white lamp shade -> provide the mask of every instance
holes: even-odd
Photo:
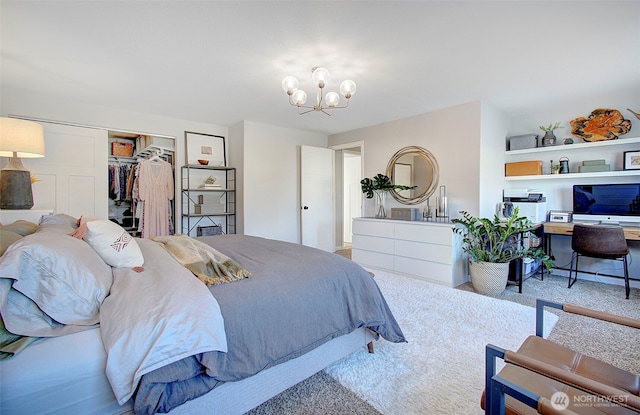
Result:
[[[44,157],[45,153],[45,149],[43,129],[42,125],[34,122],[17,119],[0,117],[0,157],[13,157],[13,152],[17,153],[17,157],[22,158],[33,158]]]
[[[325,97],[325,103],[331,108],[332,108],[338,105],[340,99],[338,94],[335,92],[329,92]]]
[[[355,94],[356,90],[356,83],[350,80],[346,80],[341,83],[340,87],[340,91],[344,97],[348,99]]]
[[[292,95],[298,88],[298,80],[294,77],[290,75],[284,78],[282,82],[282,87],[285,92],[289,95]]]
[[[292,97],[292,101],[294,104],[299,106],[304,104],[305,103],[307,99],[307,95],[304,91],[300,90],[298,90],[293,93]]]

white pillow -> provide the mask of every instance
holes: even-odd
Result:
[[[144,258],[140,249],[134,238],[121,227],[115,223],[105,220],[91,220],[86,223],[87,229],[84,239],[104,261],[104,262],[113,267],[129,267],[142,266],[144,262]]]

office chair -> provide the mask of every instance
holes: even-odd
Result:
[[[602,259],[621,260],[624,265],[624,274],[626,299],[629,299],[630,290],[627,257],[629,251],[622,226],[612,225],[597,225],[575,224],[573,228],[572,245],[573,250],[569,275],[568,288],[571,288],[578,278],[578,261],[580,256],[584,256]],[[575,270],[575,277],[572,280],[572,274]],[[573,268],[574,261],[575,257],[575,269]]]

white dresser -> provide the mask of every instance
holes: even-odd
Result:
[[[38,224],[40,219],[43,215],[49,215],[53,213],[53,210],[39,209],[10,210],[9,210],[0,209],[0,223],[5,225],[11,224],[17,220],[24,220],[32,222]]]
[[[365,218],[353,218],[352,259],[357,263],[366,267],[376,268],[415,277],[439,284],[454,287],[467,281],[466,260],[461,248],[461,241],[459,236],[453,233],[451,223],[446,223]]]

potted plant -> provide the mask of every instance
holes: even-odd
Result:
[[[551,146],[555,145],[556,137],[553,131],[560,128],[564,128],[560,125],[560,121],[555,123],[551,123],[547,126],[538,126],[543,131],[545,131],[545,135],[543,136],[542,143],[543,146]]]
[[[453,232],[462,237],[462,248],[469,256],[469,271],[471,282],[475,290],[481,294],[493,296],[499,295],[506,287],[509,274],[509,263],[516,259],[526,257],[542,260],[545,267],[550,268],[552,264],[549,258],[542,249],[524,247],[518,240],[518,236],[527,232],[534,226],[528,218],[518,216],[518,210],[516,206],[512,216],[504,219],[494,215],[494,219],[475,217],[461,210],[462,218],[453,219]]]
[[[387,192],[393,189],[406,190],[415,188],[417,186],[409,186],[393,184],[388,176],[379,173],[371,179],[372,178],[366,178],[361,180],[361,189],[368,199],[375,197],[375,205],[376,209],[375,214],[375,218],[386,218],[385,204]]]

